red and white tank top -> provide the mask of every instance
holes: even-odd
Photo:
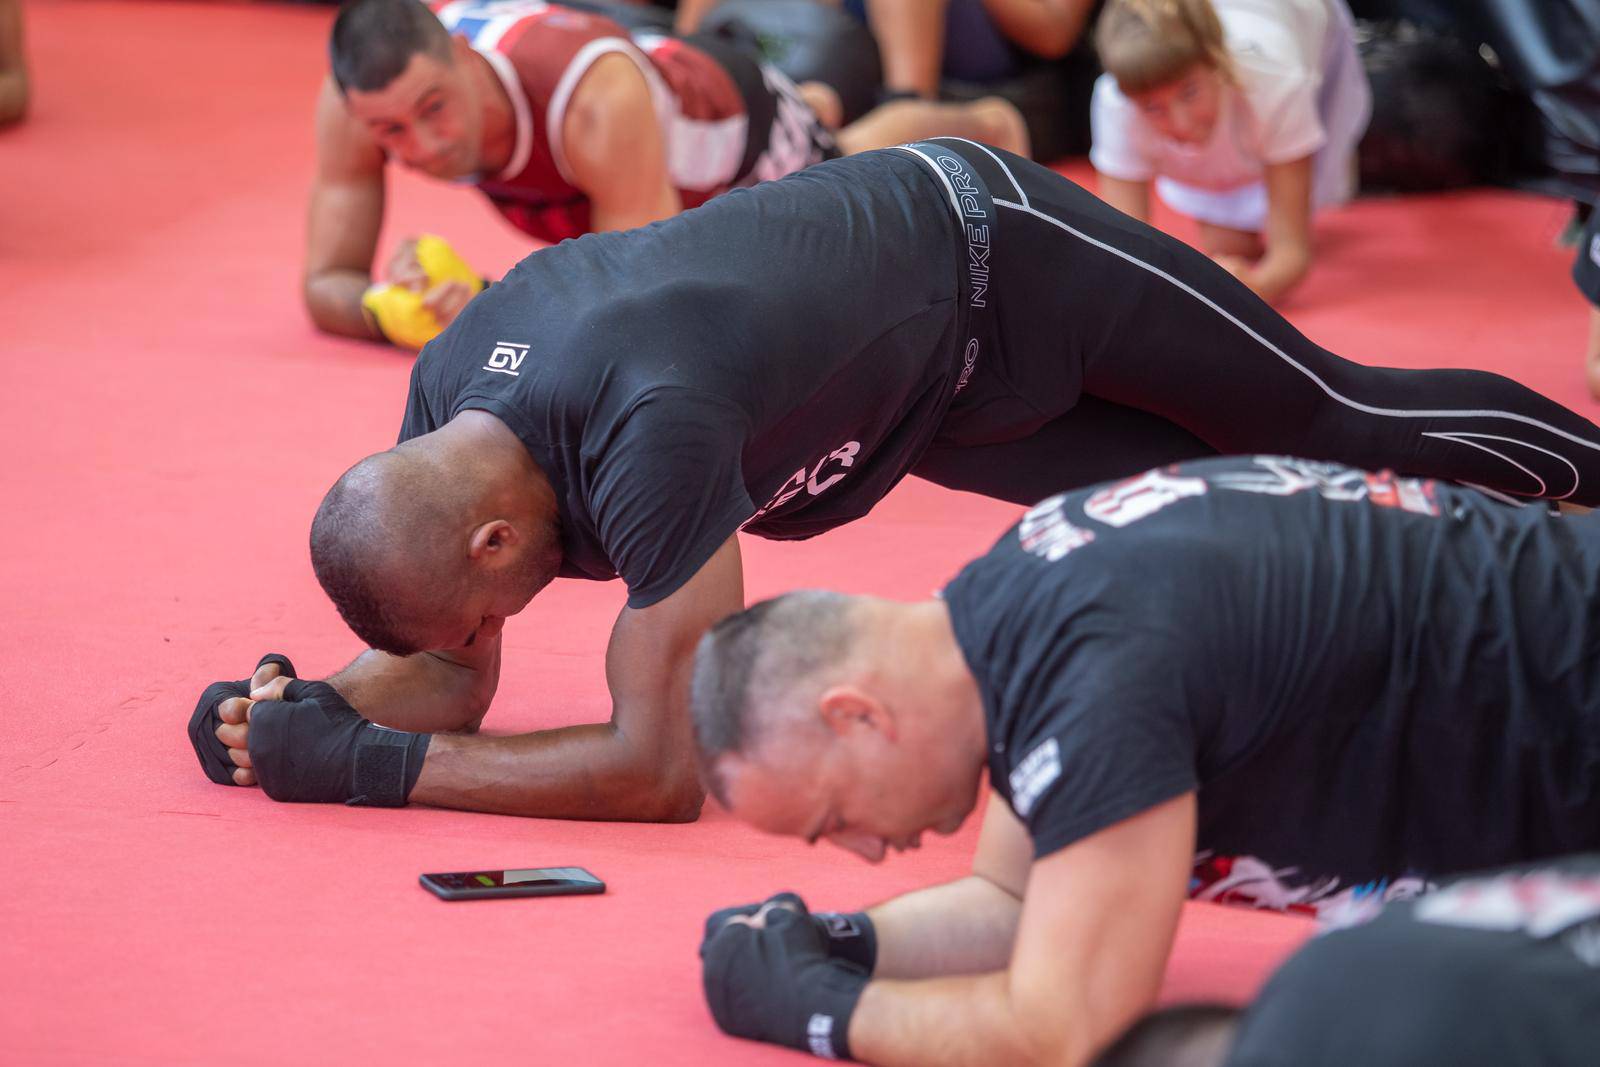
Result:
[[[441,0],[431,5],[450,33],[464,37],[493,67],[511,100],[516,120],[516,137],[510,161],[498,174],[480,177],[478,185],[510,222],[525,232],[552,243],[591,231],[588,197],[572,183],[561,139],[567,106],[580,79],[600,56],[618,52],[634,60],[649,85],[666,144],[668,170],[686,208],[695,207],[734,184],[746,155],[749,122],[743,97],[733,79],[714,58],[679,40],[658,35],[631,37],[623,27],[608,18],[534,0]]]

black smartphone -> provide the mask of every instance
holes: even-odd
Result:
[[[464,900],[532,896],[604,893],[605,884],[588,871],[579,867],[550,868],[490,870],[423,874],[420,878],[421,885],[444,900]]]

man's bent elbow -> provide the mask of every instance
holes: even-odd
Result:
[[[361,295],[366,283],[359,274],[352,273],[348,280],[337,275],[322,272],[305,275],[302,285],[302,303],[310,321],[319,332],[360,339],[378,339],[379,335],[368,318],[362,306]]]
[[[705,800],[705,791],[697,779],[685,780],[671,776],[640,787],[638,794],[641,821],[668,823],[684,823],[696,821],[699,817]]]

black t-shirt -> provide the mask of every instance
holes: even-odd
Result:
[[[1431,876],[1600,847],[1600,518],[1554,517],[1539,509],[1510,507],[1449,485],[1278,457],[1208,459],[1155,471],[1108,487],[1063,494],[1039,505],[944,590],[957,636],[983,691],[994,785],[1028,827],[1040,857],[1189,790],[1200,791],[1195,896],[1309,910],[1407,893]]]
[[[1600,1062],[1600,855],[1589,855],[1462,879],[1416,901],[1391,905],[1370,923],[1316,937],[1276,972],[1243,1018],[1226,1067],[1412,1067],[1431,1064],[1468,1067],[1589,1067]]]
[[[1572,273],[1573,279],[1579,289],[1591,304],[1600,307],[1600,208],[1592,211],[1580,239]]]
[[[783,179],[725,194],[699,209],[627,234],[591,234],[533,254],[476,300],[417,359],[400,439],[433,431],[464,409],[488,410],[515,431],[556,489],[567,577],[626,580],[631,607],[644,607],[676,591],[738,527],[775,539],[807,537],[864,515],[912,466],[934,435],[958,385],[967,315],[963,238],[947,195],[923,159],[893,149],[826,163]]]

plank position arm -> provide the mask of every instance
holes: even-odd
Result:
[[[661,601],[643,609],[624,608],[614,626],[605,661],[614,710],[610,722],[578,725],[503,737],[470,736],[496,693],[501,659],[500,619],[489,619],[461,648],[400,658],[370,650],[328,681],[350,704],[374,721],[401,731],[438,731],[430,742],[410,800],[431,805],[522,816],[649,821],[688,821],[697,817],[704,795],[696,770],[686,701],[694,648],[705,628],[743,605],[742,567],[736,537],[730,537],[687,583]],[[241,768],[233,777],[242,786],[256,783],[248,747],[249,716],[253,701],[278,699],[288,681],[258,674],[252,699],[225,700],[218,708],[224,724],[217,732]]]
[[[372,281],[371,270],[385,210],[384,154],[348,112],[332,76],[327,77],[319,96],[315,119],[317,160],[309,203],[302,291],[306,310],[314,325],[323,332],[365,339],[381,339],[381,333],[362,308],[362,296]]]
[[[901,924],[889,918],[894,901],[871,913],[885,915],[879,948],[884,971],[927,972],[932,966],[999,965],[986,973],[910,979],[876,978],[866,986],[849,1026],[849,1047],[856,1058],[876,1065],[1083,1064],[1154,1001],[1175,932],[1190,872],[1195,829],[1195,798],[1191,792],[1134,816],[1032,863],[1029,868],[1008,967],[998,956],[994,925],[987,944],[964,960],[928,958],[922,955],[949,930],[971,921],[957,916],[958,898],[941,886],[941,904]],[[1027,836],[1014,818],[996,820],[992,813],[985,821],[984,836],[1010,837],[1010,843],[983,842],[979,853],[1018,855],[1017,835]]]

